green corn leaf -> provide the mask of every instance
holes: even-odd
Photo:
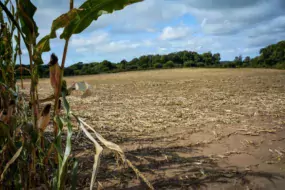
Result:
[[[53,190],[57,190],[57,182],[58,180],[56,176],[54,178],[53,176],[52,183],[52,188]],[[57,171],[57,173],[58,173],[58,172]]]
[[[66,112],[66,113],[69,117],[70,111],[70,106],[67,100],[66,99],[66,92],[64,91],[63,90],[62,95],[64,108]]]
[[[59,28],[63,28],[69,25],[72,21],[80,19],[79,18],[78,12],[79,14],[81,10],[79,9],[73,9],[68,12],[64,14],[63,14],[53,21],[51,30],[50,34],[50,38],[56,38],[56,32]]]
[[[57,123],[59,131],[58,129],[58,133],[56,137],[54,145],[57,150],[58,154],[59,154],[59,158],[62,159],[62,156],[61,156],[63,153],[61,147],[61,135],[63,127],[64,124],[63,119],[58,116],[55,117],[55,122]]]
[[[72,9],[67,13],[63,14],[53,21],[51,29],[50,34],[43,37],[37,44],[35,49],[36,55],[37,57],[41,57],[42,52],[46,52],[50,51],[50,39],[53,39],[57,37],[56,34],[56,32],[57,30],[66,26],[73,20],[78,16],[78,9]]]
[[[67,165],[69,156],[71,152],[71,143],[72,129],[72,125],[70,121],[68,121],[67,124],[67,130],[66,145],[64,155],[62,162],[59,166],[60,166],[59,169],[57,185],[58,189],[63,189],[67,173]]]
[[[35,63],[39,64],[43,64],[43,60],[42,60],[41,56],[43,52],[47,52],[50,51],[50,46],[49,39],[50,39],[49,35],[48,35],[44,37],[39,41],[34,49],[34,52],[33,59],[35,62]]]
[[[126,6],[135,3],[143,1],[144,0],[86,0],[79,8],[78,17],[70,22],[65,28],[63,32],[60,37],[61,38],[68,39],[70,38],[72,34],[76,34],[80,33],[88,27],[93,21],[93,20],[97,20],[102,14],[107,13],[111,13],[116,10],[120,10],[122,9]]]
[[[18,5],[19,15],[22,31],[25,35],[25,41],[29,44],[34,44],[36,38],[39,34],[38,32],[38,28],[33,18],[34,15],[37,9],[30,0],[19,0]]]
[[[71,178],[72,176],[72,181],[71,183],[72,187],[71,185],[71,190],[76,190],[77,180],[78,165],[78,163],[77,159],[74,158],[74,162],[72,170],[72,174]]]
[[[51,51],[50,50],[50,44],[49,42],[50,36],[48,35],[44,37],[37,43],[36,48],[36,52],[40,53],[45,52]]]
[[[69,39],[72,34],[77,34],[81,32],[87,28],[91,24],[93,20],[97,20],[103,13],[111,13],[115,10],[119,10],[123,9],[127,5],[143,1],[144,0],[119,0],[121,1],[115,0],[87,0],[81,5],[79,9],[73,9],[66,13],[60,16],[53,21],[50,34],[42,38],[36,45],[34,57],[34,61],[42,65],[41,53],[50,51],[50,39],[56,38],[56,31],[61,28],[64,28],[64,32],[61,34],[60,38]]]

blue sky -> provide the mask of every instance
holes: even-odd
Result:
[[[284,39],[285,35],[285,0],[241,0],[237,1],[231,0],[145,0],[144,2],[138,3],[127,7],[123,10],[115,12],[111,14],[101,16],[98,20],[93,22],[89,28],[81,34],[75,35],[71,38],[69,48],[67,59],[67,66],[80,61],[87,62],[101,61],[105,59],[115,62],[119,62],[123,59],[130,60],[136,57],[146,54],[163,54],[183,50],[196,51],[200,53],[210,51],[213,53],[220,52],[223,60],[233,60],[235,56],[240,54],[244,56],[257,56],[260,48]],[[68,10],[69,5],[67,0],[34,0],[33,2],[38,8],[35,18],[39,26],[40,38],[49,33],[53,19],[59,16]],[[51,41],[51,52],[43,54],[43,58],[46,64],[52,52],[56,53],[61,60],[64,42],[59,39]],[[76,8],[82,3],[82,0],[74,0]],[[24,56],[24,62],[27,61],[26,51],[23,48]]]

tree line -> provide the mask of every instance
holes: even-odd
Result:
[[[192,51],[181,51],[164,55],[144,55],[138,58],[135,58],[129,61],[123,60],[118,63],[113,63],[107,60],[100,62],[85,63],[81,62],[76,63],[70,66],[65,68],[64,73],[65,76],[85,75],[93,74],[108,73],[122,72],[126,71],[147,70],[153,69],[174,68],[190,67],[221,68],[270,68],[285,69],[285,41],[281,41],[276,44],[270,45],[259,50],[260,55],[253,58],[247,56],[243,59],[242,55],[237,56],[231,61],[221,61],[220,53],[214,53],[208,52],[200,54],[196,52]],[[43,65],[38,68],[39,75],[42,77],[49,77],[49,69],[47,65]],[[28,71],[23,70],[23,76],[27,76],[29,75]],[[17,71],[17,76],[19,76],[19,68]],[[16,66],[17,68],[20,66]]]

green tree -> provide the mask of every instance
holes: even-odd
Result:
[[[184,63],[184,67],[197,67],[197,64],[192,60],[190,60]]]
[[[174,54],[173,58],[170,60],[177,64],[183,64],[182,56],[181,58],[178,54],[179,53],[175,54]]]
[[[213,56],[213,62],[215,65],[219,65],[220,63],[221,58],[220,53],[215,53]]]
[[[250,64],[251,60],[249,56],[246,56],[243,62],[243,67],[248,67]]]
[[[145,69],[149,68],[149,64],[148,66],[149,61],[149,57],[147,56],[141,56],[138,61],[137,64],[139,69]]]
[[[242,56],[240,55],[238,56],[236,56],[234,60],[234,65],[237,67],[241,67],[243,62],[242,61]]]
[[[166,56],[165,55],[161,55],[160,60],[160,61],[162,64],[166,63]]]
[[[125,60],[125,59],[121,61],[120,64],[120,69],[125,70],[128,62]]]
[[[156,69],[161,68],[164,66],[160,63],[155,63],[154,66],[154,68],[158,68]]]
[[[192,52],[194,60],[196,63],[201,62],[203,62],[202,56],[201,56],[197,53],[196,52]]]
[[[199,67],[205,67],[206,66],[205,63],[201,62],[198,62],[197,65]]]
[[[173,61],[167,61],[164,65],[163,63],[163,68],[173,68],[174,66],[174,65]]]
[[[202,58],[204,62],[207,66],[209,66],[213,64],[212,55],[212,53],[210,52],[206,52],[208,53],[203,53],[202,56]]]
[[[182,57],[183,64],[184,63],[189,60],[193,60],[189,58],[191,57],[188,55],[190,55],[187,51],[183,51],[182,54],[181,58]]]
[[[107,72],[111,71],[117,67],[110,62],[110,61],[105,60],[103,61],[99,64],[99,70],[103,72]]]

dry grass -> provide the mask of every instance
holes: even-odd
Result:
[[[285,98],[285,72],[276,70],[250,69],[176,69],[170,70],[135,72],[66,78],[69,85],[73,81],[85,81],[94,86],[93,96],[83,99],[75,95],[68,97],[74,112],[84,118],[102,134],[107,139],[120,144],[127,156],[150,180],[157,189],[213,188],[211,189],[229,188],[244,189],[244,187],[259,189],[284,188],[284,180],[276,180],[276,187],[268,181],[280,177],[279,174],[285,174],[284,144]],[[98,179],[105,189],[145,189],[128,169],[114,170],[115,166],[108,160],[113,157],[106,151],[104,154],[105,160],[99,174]],[[85,174],[89,173],[92,165],[92,156],[87,151],[92,149],[89,143],[81,142],[75,147],[78,151],[78,157],[85,162],[79,167],[85,171],[81,173],[81,183],[84,187]],[[46,96],[49,92],[48,80],[41,80],[40,91],[42,97]]]

